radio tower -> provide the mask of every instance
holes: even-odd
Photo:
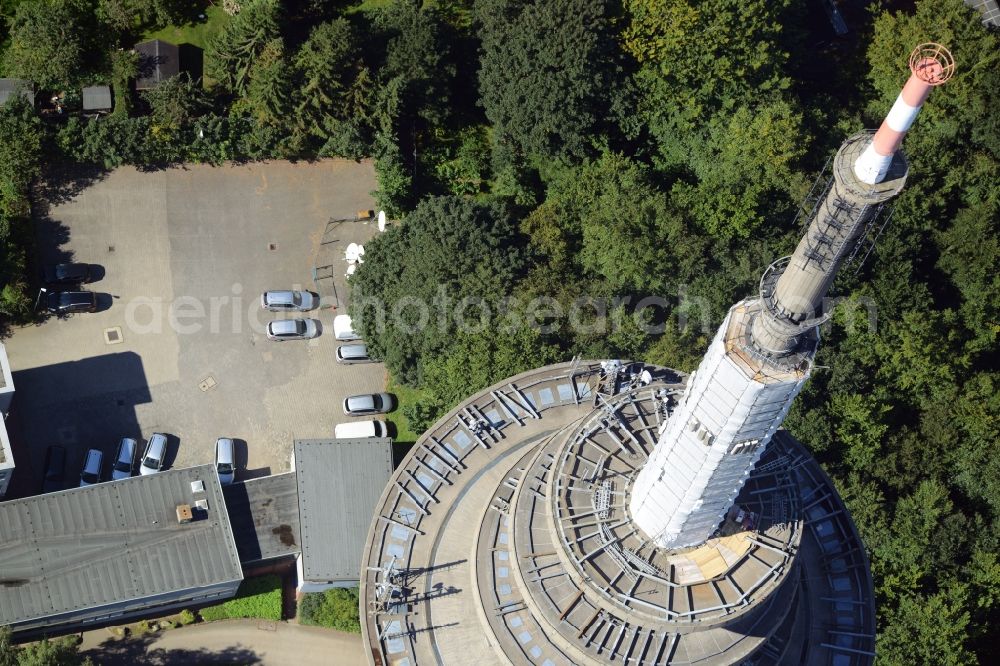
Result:
[[[944,47],[925,43],[910,56],[911,75],[880,129],[848,137],[808,198],[807,229],[794,254],[770,265],[761,277],[759,294],[732,306],[696,372],[688,377],[669,369],[637,363],[581,361],[547,366],[507,379],[470,396],[421,436],[400,464],[379,500],[364,550],[360,591],[363,636],[372,665],[497,664],[634,666],[685,665],[796,666],[806,664],[870,666],[875,656],[875,596],[865,547],[836,488],[807,450],[779,427],[813,367],[824,298],[839,268],[856,255],[863,261],[884,223],[883,206],[904,187],[908,164],[898,147],[930,91],[953,75],[954,61]]]
[[[632,489],[629,506],[635,524],[662,548],[684,547],[704,542],[720,524],[811,372],[819,338],[818,327],[829,315],[822,312],[822,302],[842,263],[857,252],[859,241],[872,231],[883,205],[903,188],[909,168],[899,146],[932,88],[945,82],[953,74],[954,62],[947,50],[935,43],[918,46],[909,57],[911,75],[878,131],[853,135],[842,144],[833,162],[833,179],[814,210],[805,234],[793,254],[772,264],[761,278],[759,296],[737,304],[729,311],[648,461],[639,474]]]

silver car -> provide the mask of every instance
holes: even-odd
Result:
[[[273,311],[297,311],[302,312],[311,310],[316,307],[318,299],[316,295],[309,291],[288,290],[284,291],[269,291],[262,294],[261,299],[261,307],[266,310]]]
[[[167,436],[161,433],[154,433],[148,441],[142,459],[139,470],[141,475],[150,475],[159,472],[163,467],[167,449]]]
[[[372,362],[365,344],[346,344],[338,347],[336,351],[336,362],[344,364],[351,364]]]
[[[235,465],[234,444],[232,439],[228,438],[218,438],[216,445],[216,465],[219,478],[222,485],[227,485],[232,483],[235,478]]]
[[[125,437],[120,440],[112,467],[111,480],[119,480],[131,477],[133,468],[135,455],[138,447],[135,439]]]
[[[392,410],[394,406],[394,398],[391,394],[385,393],[379,393],[375,394],[366,394],[350,396],[345,399],[343,405],[344,413],[349,416],[361,416],[386,413]]]
[[[315,320],[309,319],[288,319],[284,320],[271,321],[267,324],[266,333],[268,339],[276,341],[297,340],[305,340],[314,338],[319,335],[319,329]]]

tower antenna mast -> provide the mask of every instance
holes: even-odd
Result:
[[[932,88],[946,82],[954,73],[955,63],[947,48],[931,42],[915,48],[908,59],[911,74],[878,131],[853,134],[841,146],[833,162],[833,181],[822,200],[813,208],[808,226],[793,255],[773,263],[761,278],[759,295],[733,306],[688,384],[685,396],[668,420],[646,465],[638,473],[628,502],[632,520],[659,547],[676,548],[703,543],[717,529],[814,367],[819,325],[826,319],[821,304],[841,265],[849,258],[885,203],[903,189],[909,166],[899,146]]]

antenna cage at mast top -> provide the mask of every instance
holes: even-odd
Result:
[[[911,53],[909,57],[909,67],[912,73],[929,85],[934,86],[943,84],[953,76],[955,69],[955,62],[953,56],[947,48],[940,44],[931,42],[918,45]]]

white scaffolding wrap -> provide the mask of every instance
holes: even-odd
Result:
[[[734,313],[731,309],[691,381],[685,396],[670,417],[647,463],[638,474],[632,490],[629,506],[634,521],[658,546],[672,548],[698,544],[710,537],[726,514],[770,439],[777,430],[807,378],[808,372],[795,379],[762,383],[747,375],[743,368],[727,355],[724,337]]]

